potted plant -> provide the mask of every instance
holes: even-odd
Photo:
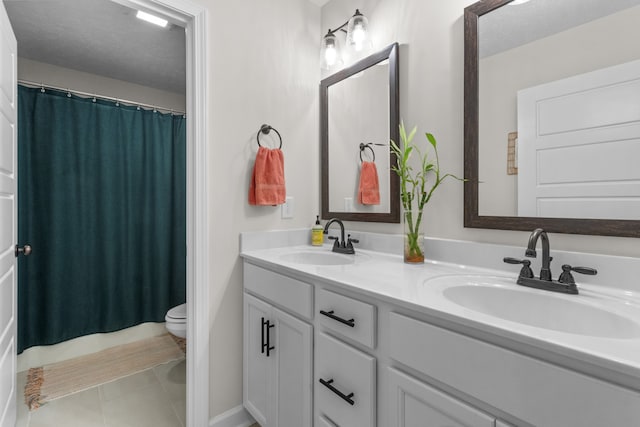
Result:
[[[399,128],[401,146],[392,140],[390,140],[391,148],[396,157],[396,165],[391,168],[400,178],[401,192],[401,201],[403,209],[404,229],[404,261],[408,263],[424,263],[424,243],[423,220],[424,208],[431,198],[436,188],[449,176],[461,181],[465,180],[448,173],[441,176],[436,139],[431,133],[426,133],[425,136],[432,147],[435,157],[432,162],[427,150],[423,153],[413,141],[417,128],[415,127],[407,134],[402,121]],[[420,163],[415,170],[411,159],[414,153],[419,157]],[[429,184],[431,178],[433,178],[432,184]]]

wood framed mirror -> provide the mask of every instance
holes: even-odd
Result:
[[[640,135],[640,97],[632,95],[605,105],[598,101],[595,114],[586,112],[583,94],[618,85],[622,95],[640,93],[640,74],[632,70],[614,85],[599,81],[601,77],[624,69],[640,70],[640,51],[635,46],[637,38],[630,36],[640,13],[640,3],[614,0],[610,2],[581,1],[577,3],[535,0],[516,6],[510,0],[482,0],[464,9],[464,175],[468,180],[464,185],[464,227],[528,231],[541,227],[550,232],[577,234],[640,237],[640,171],[629,158],[638,158]],[[533,183],[543,190],[534,202],[534,211],[526,211],[522,199],[533,197],[523,190],[527,176],[518,171],[518,164],[537,173]],[[535,152],[532,157],[525,157],[532,143],[531,133],[536,142],[549,135],[553,137],[548,151]],[[496,39],[515,43],[494,49],[487,46],[493,24],[500,33]],[[501,101],[499,91],[510,85],[516,88],[508,93],[507,114],[498,113]],[[613,130],[615,135],[593,140],[588,128]],[[508,164],[509,149],[513,147],[514,131],[519,135],[516,163]],[[545,34],[536,35],[509,33],[558,26]],[[512,121],[493,135],[486,130],[489,125],[492,129],[508,115]],[[622,113],[605,115],[598,112],[616,108],[622,101],[626,104]],[[574,85],[588,80],[599,82],[585,89]],[[562,49],[564,41],[575,38],[580,44]],[[594,52],[599,49],[606,53],[606,59],[598,59]],[[598,125],[586,123],[589,116],[598,117]],[[570,169],[580,163],[587,165],[588,170]],[[487,170],[499,171],[500,176],[496,181]],[[543,122],[544,117],[553,119],[555,128]],[[562,65],[556,70],[544,64],[553,62]],[[498,180],[512,180],[511,187],[503,186]],[[507,199],[507,208],[501,211],[496,207]],[[573,193],[559,193],[559,187],[572,189]],[[573,146],[568,142],[573,138],[583,139]],[[548,94],[562,87],[561,95]],[[531,119],[524,113],[530,109],[535,118]],[[493,87],[485,83],[495,76]],[[577,145],[589,148],[578,153]],[[518,175],[509,176],[515,165]],[[573,114],[568,118],[561,116],[565,111]],[[526,159],[537,159],[533,167]],[[534,47],[545,54],[533,54]],[[528,95],[532,93],[543,93],[536,98]],[[499,198],[492,202],[490,193]],[[495,142],[500,148],[490,148]],[[565,8],[564,12],[553,7]]]
[[[323,219],[338,218],[342,220],[400,223],[399,177],[389,169],[395,162],[395,157],[390,149],[389,140],[399,141],[399,46],[395,43],[322,80],[320,86],[321,180],[321,213]],[[380,204],[367,205],[358,203],[358,190],[360,165],[363,159],[375,162],[379,179]],[[364,150],[360,144],[370,144]]]

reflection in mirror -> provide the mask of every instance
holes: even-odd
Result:
[[[640,157],[640,44],[636,43],[640,35],[640,0],[533,0],[516,6],[505,0],[481,1],[465,9],[465,177],[471,180],[465,186],[465,226],[513,229],[529,229],[544,225],[547,230],[584,234],[639,235],[637,221],[640,217],[640,170],[632,160]]]
[[[329,175],[329,211],[334,212],[355,212],[390,213],[389,186],[389,162],[390,152],[388,142],[390,133],[389,114],[389,61],[386,60],[328,87],[328,129],[330,174]],[[379,194],[384,195],[377,204],[359,201],[358,192],[362,162],[370,162],[375,165],[379,184]],[[371,144],[364,146],[360,150],[360,144]]]
[[[397,43],[358,62],[352,66],[323,80],[321,84],[321,116],[322,168],[322,217],[326,219],[335,217],[345,220],[387,222],[399,222],[399,208],[397,175],[389,173],[393,159],[389,146],[389,139],[397,140],[398,124],[398,78]]]

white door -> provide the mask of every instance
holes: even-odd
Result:
[[[275,326],[271,334],[271,340],[275,343],[274,347],[275,363],[275,417],[272,424],[279,427],[312,427],[312,384],[313,371],[312,367],[313,331],[312,326],[294,317],[274,308],[273,315]]]
[[[518,91],[518,216],[581,218],[640,219],[640,169],[637,162],[640,157],[640,60],[630,62]]]
[[[272,396],[269,388],[272,374],[271,361],[271,349],[267,354],[267,347],[274,346],[266,339],[272,335],[267,323],[270,319],[272,307],[268,304],[244,292],[244,327],[243,372],[243,402],[245,407],[262,427],[270,427],[271,413],[270,409]]]
[[[3,4],[0,1],[0,164],[0,427],[14,427],[16,418],[16,301],[17,265],[15,255],[15,246],[17,238],[16,220],[17,216],[17,155],[16,136],[17,108],[16,104],[17,84],[17,43]]]
[[[389,398],[392,406],[390,426],[395,427],[494,427],[495,418],[480,411],[393,368],[389,368],[390,388],[390,394]]]

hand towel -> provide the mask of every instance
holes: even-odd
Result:
[[[358,203],[365,205],[379,205],[380,203],[379,183],[377,169],[374,162],[364,161],[361,166],[358,196]]]
[[[249,192],[249,205],[276,205],[285,203],[286,196],[286,192],[284,176],[284,163],[283,154],[280,149],[270,149],[263,147],[259,147],[252,174]]]

